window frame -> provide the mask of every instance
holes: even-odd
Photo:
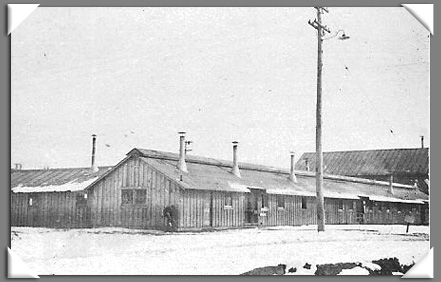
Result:
[[[344,209],[344,203],[343,199],[338,199],[338,207],[337,205],[338,211],[343,211]]]
[[[38,200],[39,196],[37,193],[31,193],[30,195],[29,193],[28,200],[28,207],[34,207],[36,203],[36,200]]]
[[[133,204],[136,205],[146,205],[147,197],[147,193],[146,189],[132,189],[134,190],[133,197]],[[139,202],[139,199],[143,199],[143,201],[141,202]],[[141,198],[140,193],[141,191],[143,195]]]
[[[146,206],[148,205],[147,200],[147,189],[143,188],[136,188],[122,187],[121,190],[121,197],[120,195],[121,202],[120,206]],[[143,197],[144,199],[142,203],[138,202],[139,195],[138,191],[142,191],[144,195]],[[124,202],[124,196],[125,192],[130,194],[131,201]]]
[[[121,191],[121,206],[126,206],[133,205],[134,203],[134,193],[133,189],[122,188]],[[128,198],[132,199],[129,201],[125,201],[124,198],[124,194],[126,193],[130,193],[131,196]]]
[[[284,210],[286,205],[286,199],[284,195],[277,195],[276,201],[277,203],[277,209],[282,210]],[[281,204],[283,205],[280,205]]]
[[[86,193],[77,193],[76,195],[75,202],[76,206],[86,206],[87,204],[87,196],[84,196],[88,194]]]
[[[308,209],[307,198],[308,197],[302,196],[301,199],[302,202],[301,203],[302,205],[301,206],[302,210],[304,210]]]
[[[232,193],[226,193],[224,199],[224,207],[227,208],[232,208],[233,206],[233,198]]]

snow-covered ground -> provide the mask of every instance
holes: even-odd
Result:
[[[237,275],[259,267],[282,264],[299,269],[296,274],[313,274],[315,264],[346,262],[367,262],[396,256],[403,265],[416,262],[428,252],[430,247],[428,226],[411,226],[408,234],[405,225],[346,225],[334,226],[328,225],[325,232],[317,232],[316,226],[286,227],[232,230],[195,233],[164,233],[159,231],[133,230],[121,228],[113,228],[58,230],[42,228],[11,227],[11,250],[16,254],[38,275],[218,275]],[[311,270],[302,269],[306,262],[313,266]],[[353,273],[356,269],[352,271],[346,270],[346,274]]]

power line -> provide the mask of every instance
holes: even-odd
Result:
[[[393,129],[389,121],[387,121],[383,114],[379,111],[378,110],[376,106],[367,93],[361,85],[361,84],[357,77],[353,75],[352,74],[348,66],[344,60],[338,53],[339,52],[335,52],[335,53],[340,61],[344,67],[345,70],[355,82],[360,91],[360,92],[366,99],[374,109],[377,113],[377,115],[381,117],[384,123],[387,124],[388,129],[391,134],[395,137],[396,137]]]

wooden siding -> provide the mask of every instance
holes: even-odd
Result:
[[[316,206],[314,197],[304,197],[304,201],[306,201],[306,206],[302,207],[302,196],[277,195],[269,194],[268,197],[268,210],[267,214],[266,219],[262,221],[262,225],[275,226],[296,226],[305,225],[316,224]],[[284,200],[284,207],[278,207],[277,198],[282,196]]]
[[[87,191],[88,199],[77,204],[84,192],[11,193],[11,226],[33,226],[70,228],[104,226],[118,226],[130,228],[155,229],[165,229],[166,223],[162,213],[165,207],[175,205],[178,211],[177,226],[179,230],[214,228],[239,228],[248,225],[273,226],[295,226],[316,224],[316,204],[315,197],[266,194],[263,190],[252,193],[243,193],[188,189],[184,190],[180,188],[178,180],[171,179],[134,155],[103,178]],[[415,224],[426,224],[430,221],[428,205],[373,202],[365,206],[361,215],[358,209],[363,202],[359,200],[325,198],[325,224],[405,224],[404,217],[411,211],[415,218]],[[247,222],[247,210],[250,197],[257,201],[258,205],[262,205],[262,194],[266,199],[267,211],[265,216],[259,216],[257,221]],[[132,194],[132,202],[128,204],[122,202],[122,191],[131,191],[134,195],[141,191],[146,191],[142,202],[135,202]],[[278,200],[282,196],[284,200],[283,208],[278,206]],[[261,212],[261,206],[257,206],[256,211]],[[32,205],[28,204],[31,196],[33,200]]]
[[[343,199],[325,198],[325,223],[330,224],[357,224],[357,218],[356,205],[354,200],[347,199]]]
[[[11,226],[28,226],[39,227],[62,228],[81,228],[90,226],[90,209],[87,205],[82,192],[45,192],[43,193],[11,193]],[[84,200],[77,202],[77,196]],[[32,205],[29,204],[32,197]]]
[[[366,206],[364,216],[360,215],[365,221],[357,221],[357,202],[362,200],[325,198],[325,223],[333,225],[338,224],[405,224],[404,217],[411,211],[415,218],[414,224],[428,224],[428,209],[424,210],[422,205],[416,204],[390,203],[390,209],[386,210],[387,204],[382,202],[373,202],[371,206]],[[306,202],[306,208],[302,207],[302,196],[291,196],[271,195],[268,195],[268,213],[258,221],[261,226],[290,226],[309,225],[316,224],[316,206],[315,197],[303,197]],[[277,197],[284,197],[284,208],[278,206],[277,201]],[[426,222],[422,221],[421,212],[425,212]]]
[[[161,229],[165,228],[166,224],[163,214],[164,207],[172,205],[179,206],[180,192],[179,186],[173,181],[149,165],[137,158],[131,158],[100,181],[92,188],[90,194],[92,213],[92,222],[93,226],[120,226],[128,228],[157,229]],[[146,196],[144,203],[134,204],[123,204],[121,200],[122,194],[121,190],[144,190]]]
[[[244,204],[245,195],[240,193],[213,191],[187,190],[182,192],[180,202],[180,220],[179,225],[181,230],[192,229],[217,228],[234,228],[243,227],[245,215]],[[226,197],[231,197],[231,206],[226,206]]]

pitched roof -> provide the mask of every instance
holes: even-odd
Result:
[[[90,168],[65,168],[49,169],[11,170],[11,188],[12,192],[50,192],[54,191],[58,192],[67,191],[77,191],[85,189],[90,184],[106,172],[106,171],[112,167],[100,167],[97,173],[91,173]]]
[[[97,173],[91,174],[89,168],[54,169],[40,170],[20,170],[11,172],[11,187],[13,192],[26,192],[76,191],[91,188],[98,182],[132,156],[136,156],[185,189],[212,190],[218,191],[249,192],[251,188],[260,189],[266,189],[269,194],[278,194],[312,196],[316,195],[315,173],[296,171],[297,180],[296,184],[288,179],[289,170],[246,163],[239,163],[242,178],[237,177],[231,173],[232,162],[228,161],[187,155],[186,158],[188,173],[182,173],[176,167],[179,154],[143,149],[133,149],[126,155],[129,155],[114,167],[101,167]],[[356,199],[360,196],[375,196],[383,201],[416,202],[422,203],[422,200],[427,200],[428,196],[417,190],[412,186],[394,183],[394,195],[388,194],[388,183],[384,182],[358,178],[329,175],[324,175],[324,196],[330,198],[343,198]],[[182,181],[179,179],[182,174]]]
[[[340,175],[362,176],[373,175],[390,175],[391,173],[395,175],[403,175],[407,174],[414,175],[418,174],[423,175],[427,175],[429,171],[429,148],[414,148],[412,149],[392,149],[370,150],[345,151],[327,152],[323,152],[323,157],[324,173]],[[309,152],[303,154],[296,164],[296,169],[302,170],[306,170],[305,159],[309,159],[309,166],[311,171],[315,171],[315,166],[316,152]]]
[[[180,155],[172,153],[142,149],[134,149],[128,154],[138,154],[141,160],[150,165],[177,183],[185,189],[212,190],[218,191],[249,192],[249,188],[266,189],[268,193],[277,194],[316,196],[316,182],[314,173],[296,171],[297,182],[295,183],[289,180],[289,170],[246,163],[239,163],[241,174],[240,178],[231,173],[232,162],[188,155],[186,157],[188,173],[182,173],[177,168],[177,161]],[[324,175],[324,196],[330,198],[343,198],[358,199],[358,196],[378,196],[384,200],[399,201],[403,202],[415,200],[427,200],[428,196],[409,185],[394,184],[394,196],[388,193],[389,184],[385,182],[332,175]],[[182,174],[182,181],[179,179]]]

